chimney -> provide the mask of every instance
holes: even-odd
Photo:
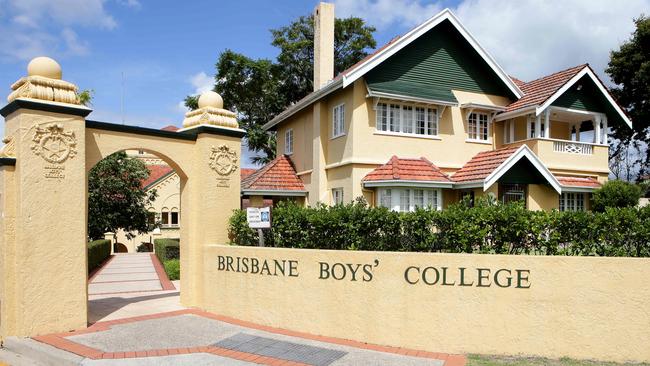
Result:
[[[313,78],[314,91],[318,90],[334,78],[334,26],[335,22],[334,9],[334,4],[321,2],[316,8],[314,14],[314,80]]]

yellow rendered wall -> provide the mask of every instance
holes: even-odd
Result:
[[[293,129],[294,139],[293,154],[289,154],[295,166],[297,172],[303,172],[312,169],[312,122],[313,114],[311,108],[306,108],[305,110],[295,115],[288,121],[280,125],[277,131],[277,154],[285,154],[285,134],[288,129]]]
[[[212,245],[204,247],[204,268],[207,276],[204,286],[204,310],[264,325],[321,335],[391,346],[438,352],[541,356],[553,358],[565,357],[614,361],[650,361],[650,315],[648,301],[650,297],[650,260],[632,258],[566,257],[374,252],[238,247]],[[271,261],[271,271],[275,272],[273,260],[295,261],[293,275],[254,274],[219,270],[219,256],[227,256]],[[436,285],[427,285],[420,280],[415,284],[406,283],[405,272],[409,267],[447,269],[446,283],[455,283],[443,286],[440,277]],[[348,269],[343,280],[321,279],[321,264],[354,267],[368,265],[372,280],[359,269],[354,282]],[[460,286],[459,268],[464,268],[464,283],[473,285]],[[482,279],[478,288],[478,268],[489,279]],[[416,281],[415,269],[409,271],[409,281]],[[501,287],[497,286],[493,276],[500,270],[498,280]],[[507,270],[513,279],[508,287]],[[344,272],[338,267],[338,277]]]
[[[531,210],[544,210],[549,211],[553,209],[559,209],[559,195],[550,185],[536,184],[529,184],[528,187],[527,208]]]

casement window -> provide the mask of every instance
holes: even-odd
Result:
[[[468,189],[466,190],[460,190],[459,193],[459,201],[463,202],[466,198],[467,199],[469,207],[473,207],[474,205],[475,197],[475,193],[472,189]]]
[[[293,141],[294,143],[293,129],[288,129],[285,133],[285,154],[289,155],[293,153]]]
[[[343,188],[335,188],[333,189],[332,190],[332,201],[333,205],[337,205],[342,204],[344,203],[344,199],[343,192],[344,194]]]
[[[172,208],[170,214],[170,226],[178,226],[179,224],[179,213],[177,208]]]
[[[468,134],[470,140],[487,141],[489,136],[488,129],[488,115],[484,113],[478,113],[474,112],[469,115],[468,120]]]
[[[506,203],[522,201],[526,202],[527,185],[523,184],[500,184],[499,187],[500,198],[501,202]]]
[[[585,193],[571,193],[562,193],[559,197],[559,211],[585,211]]]
[[[332,138],[336,138],[345,134],[345,104],[341,104],[333,107],[333,123]]]
[[[434,108],[414,107],[416,106],[405,104],[392,104],[378,103],[376,110],[376,127],[378,131],[400,134],[430,136],[437,136],[439,123],[438,110]]]
[[[163,208],[161,211],[161,222],[162,226],[168,226],[170,223],[170,213],[168,208]]]
[[[386,188],[384,189],[378,189],[377,204],[378,206],[385,207],[391,210],[401,212],[406,212],[415,211],[417,207],[424,208],[429,207],[435,209],[441,209],[441,189],[409,188]]]

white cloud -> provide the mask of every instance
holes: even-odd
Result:
[[[8,0],[9,7],[20,16],[27,16],[37,23],[43,22],[47,19],[51,20],[56,23],[66,26],[78,25],[93,26],[98,26],[110,29],[116,28],[117,24],[113,17],[107,13],[104,7],[105,0],[59,0],[55,1],[49,0]]]
[[[137,9],[139,9],[141,8],[141,4],[139,0],[118,0],[118,3],[125,6]]]
[[[214,78],[208,75],[203,71],[194,75],[190,78],[190,82],[195,89],[194,94],[200,94],[207,91],[212,90],[214,86]]]
[[[514,1],[508,0],[463,0],[453,11],[479,42],[499,63],[510,74],[524,80],[529,80],[576,65],[588,62],[602,77],[609,58],[609,53],[629,37],[634,28],[633,19],[650,9],[650,0],[631,0],[623,2],[615,2],[607,0],[553,0],[549,1],[529,0]],[[433,16],[441,7],[438,2],[423,2],[416,0],[400,0],[396,2],[388,0],[335,0],[338,16],[351,15],[360,16],[381,29],[391,25],[407,29],[412,26]]]
[[[86,42],[80,41],[77,35],[73,30],[69,28],[65,28],[61,33],[63,39],[70,54],[77,55],[84,55],[88,53],[88,47]]]

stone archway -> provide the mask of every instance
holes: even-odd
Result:
[[[227,222],[229,213],[239,206],[239,158],[244,132],[238,128],[234,113],[222,109],[221,97],[212,92],[201,96],[198,110],[188,113],[179,133],[85,120],[92,110],[79,104],[75,85],[61,80],[61,68],[51,59],[37,58],[28,65],[28,75],[13,85],[8,105],[0,110],[6,121],[5,134],[6,145],[0,155],[0,336],[30,336],[82,328],[87,325],[86,243],[87,239],[87,177],[89,168],[111,153],[131,148],[146,149],[162,157],[181,176],[181,206],[185,208],[181,220],[181,271],[181,302],[186,306],[202,307],[203,269],[202,249],[206,244],[227,243]]]

